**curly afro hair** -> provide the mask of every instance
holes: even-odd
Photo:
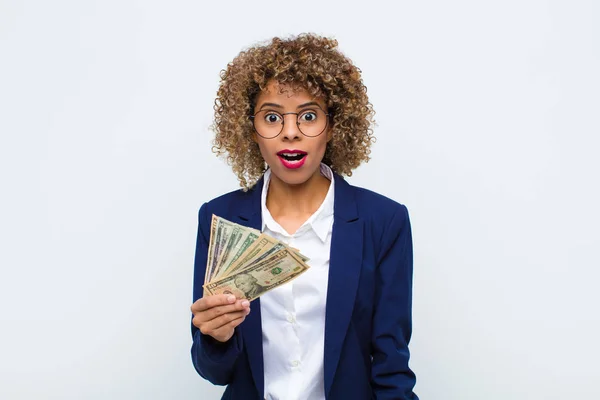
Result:
[[[267,169],[258,146],[253,139],[253,124],[249,117],[253,115],[256,97],[273,80],[282,85],[306,90],[311,96],[324,98],[332,118],[332,139],[328,142],[323,162],[340,175],[352,176],[352,170],[369,160],[370,148],[375,139],[372,130],[374,111],[361,78],[360,69],[353,65],[352,61],[337,50],[337,40],[310,34],[302,34],[289,39],[273,38],[268,44],[252,47],[240,53],[220,74],[221,80],[214,106],[215,116],[212,128],[216,134],[213,143],[213,151],[218,155],[226,155],[227,162],[232,168],[244,190],[251,188]]]

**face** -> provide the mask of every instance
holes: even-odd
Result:
[[[253,277],[252,276],[244,275],[239,275],[234,281],[234,283],[237,287],[239,289],[245,293],[249,292],[253,289],[255,281]]]
[[[303,134],[300,129],[304,132],[310,134],[318,134],[320,130],[314,131],[312,126],[319,125],[316,121],[317,115],[328,120],[319,110],[327,111],[325,99],[312,97],[303,89],[294,90],[288,86],[281,86],[272,80],[266,90],[257,95],[255,111],[255,127],[270,125],[276,132],[281,126],[281,118],[284,122],[281,132],[277,137],[269,139],[263,137],[254,132],[254,139],[259,146],[263,158],[271,169],[272,179],[277,179],[289,185],[297,185],[305,183],[314,177],[319,175],[320,165],[325,153],[327,143],[331,137],[331,124],[327,123],[324,130],[318,136],[310,137]]]

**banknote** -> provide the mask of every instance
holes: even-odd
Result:
[[[299,258],[304,262],[310,261],[310,259],[304,255],[300,253],[298,249],[293,248],[289,247],[296,255]]]
[[[238,298],[245,298],[249,300],[253,300],[270,290],[294,279],[306,271],[309,267],[289,249],[285,248],[266,257],[247,268],[218,280],[205,284],[204,288],[208,294],[212,295],[219,294],[233,294]]]
[[[250,259],[245,261],[244,265],[236,270],[232,270],[229,274],[234,274],[239,271],[246,269],[255,264],[262,261],[267,258],[285,249],[289,249],[285,244],[280,242],[276,242],[273,247],[265,247],[262,252],[261,252],[254,257]]]
[[[259,237],[261,232],[256,233],[251,231],[246,231],[243,235],[237,242],[237,244],[231,244],[231,248],[226,250],[223,256],[223,260],[220,264],[219,268],[213,279],[217,279],[228,274],[229,269],[231,265],[235,265],[234,263],[238,260]]]
[[[222,248],[220,248],[220,253],[218,254],[218,258],[212,271],[210,272],[212,273],[211,280],[215,278],[219,273],[221,269],[223,262],[228,258],[234,247],[238,245],[245,233],[247,233],[247,230],[240,226],[233,226],[231,232],[225,240]]]
[[[208,251],[206,268],[205,271],[205,282],[210,281],[209,275],[210,269],[212,265],[212,257],[214,253],[214,249],[216,240],[216,236],[217,218],[215,215],[212,215],[211,223],[210,236]]]
[[[279,241],[267,235],[263,235],[253,248],[249,249],[239,261],[239,262],[229,267],[226,273],[219,276],[222,277],[236,273],[261,260],[275,253],[284,249],[288,249],[292,252],[305,263],[310,259],[303,255],[296,249],[294,249]]]
[[[254,299],[269,290],[293,279],[308,269],[308,258],[300,253],[299,249],[295,249],[276,239],[255,229],[234,223],[223,218],[213,215],[211,220],[210,239],[208,249],[204,289],[204,295],[223,293],[234,293],[236,297]]]
[[[213,215],[211,227],[211,238],[210,240],[212,245],[209,245],[209,262],[207,266],[207,279],[211,280],[216,269],[217,262],[227,239],[228,239],[234,227],[224,222],[225,220],[221,219]],[[214,237],[212,236],[214,232]]]
[[[220,217],[213,215],[211,226],[211,235],[208,254],[209,260],[207,264],[207,270],[205,276],[205,281],[213,280],[219,273],[224,261],[228,258],[231,252],[244,236],[249,234],[258,235],[261,233],[254,229],[237,224]]]
[[[234,274],[242,269],[254,260],[270,250],[277,245],[279,241],[265,234],[261,234],[257,239],[252,246],[250,246],[247,250],[234,264],[229,267],[228,272],[229,275]]]

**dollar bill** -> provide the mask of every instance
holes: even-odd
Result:
[[[245,298],[251,301],[270,290],[294,279],[307,270],[309,266],[296,256],[294,252],[289,249],[285,248],[264,258],[260,261],[242,270],[218,280],[205,284],[204,288],[208,294],[212,295],[219,294],[233,294],[238,298]]]
[[[221,252],[222,248],[227,237],[226,234],[227,228],[219,218],[213,215],[212,224],[210,225],[215,227],[211,229],[211,246],[209,246],[209,256],[210,258],[209,263],[207,266],[207,278],[209,281],[212,279],[214,272],[216,268],[217,261]]]
[[[207,257],[207,265],[205,274],[204,295],[224,293],[234,293],[236,297],[254,299],[269,290],[293,279],[310,267],[306,263],[309,259],[301,254],[299,250],[286,245],[272,237],[252,228],[237,224],[217,216],[213,215],[211,221],[210,239]]]
[[[266,247],[254,257],[250,259],[246,259],[243,266],[238,269],[244,269],[251,265],[261,261],[266,258],[284,249],[286,249],[293,253],[304,262],[310,260],[295,249],[288,246],[282,242],[275,242],[275,245],[271,247]]]
[[[217,218],[213,213],[211,221],[210,237],[208,250],[207,261],[205,272],[205,282],[211,281],[209,278],[210,274],[210,268],[212,265],[212,257],[214,253],[214,249],[216,237]]]
[[[257,239],[253,245],[248,248],[246,252],[242,254],[240,258],[228,268],[228,275],[232,275],[241,270],[246,266],[259,257],[263,254],[267,252],[277,245],[279,241],[265,234],[261,234]]]
[[[260,234],[256,230],[237,224],[220,217],[213,214],[211,228],[211,236],[209,248],[209,262],[207,266],[207,272],[205,275],[205,282],[213,280],[219,272],[223,258],[228,256],[232,248],[242,237],[245,232],[251,232],[255,234]]]
[[[264,251],[256,255],[253,259],[247,260],[243,266],[236,271],[244,270],[255,264],[260,262],[269,257],[285,249],[289,249],[284,243],[278,242],[273,246],[269,248],[265,248]],[[231,272],[234,273],[236,272]]]
[[[304,262],[310,261],[310,259],[304,255],[300,253],[298,249],[292,248],[290,246],[290,248],[296,255],[299,258]]]
[[[229,235],[226,239],[223,247],[220,253],[211,277],[214,280],[216,276],[220,273],[224,262],[229,256],[234,247],[238,245],[244,235],[248,231],[239,226],[234,226]]]
[[[241,257],[260,236],[260,232],[256,233],[252,231],[246,231],[237,243],[237,245],[233,245],[232,248],[227,250],[227,256],[224,255],[219,270],[213,279],[213,280],[227,275],[230,267],[232,265]]]

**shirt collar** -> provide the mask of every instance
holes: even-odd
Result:
[[[318,209],[298,230],[299,233],[307,227],[313,230],[322,242],[325,242],[332,227],[334,206],[334,189],[335,181],[333,173],[330,167],[321,162],[320,167],[321,174],[330,180],[330,185],[328,191],[324,200]],[[273,218],[270,212],[266,206],[266,199],[272,171],[268,168],[264,175],[263,187],[261,197],[262,227],[263,232],[266,226],[272,231],[288,235],[285,231]]]

